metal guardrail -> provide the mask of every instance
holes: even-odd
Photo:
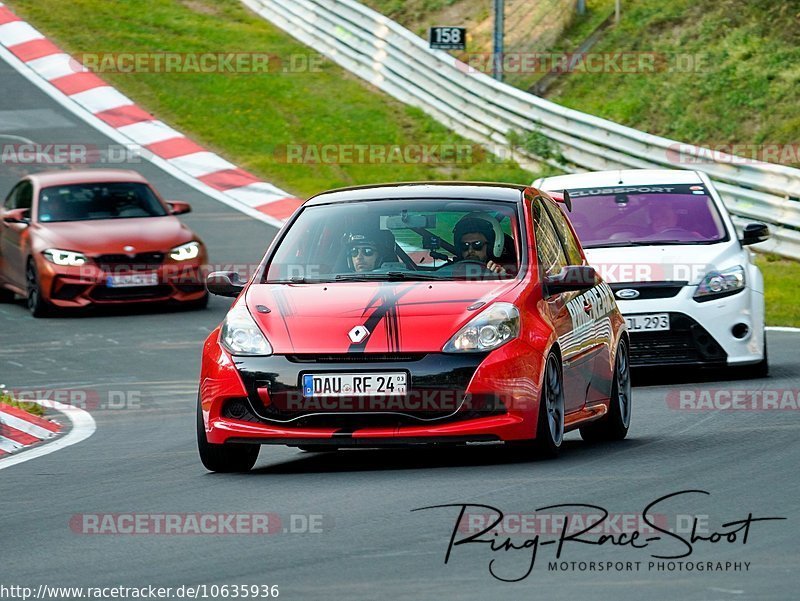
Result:
[[[567,163],[528,155],[528,159],[574,172],[630,168],[687,168],[706,172],[715,183],[738,226],[751,219],[769,223],[774,236],[757,248],[797,259],[800,255],[800,170],[780,165],[746,160],[649,134],[553,103],[497,81],[459,61],[445,52],[429,49],[425,41],[393,21],[353,0],[241,0],[253,11],[343,67],[401,101],[416,106],[464,137],[488,146],[510,147],[507,137],[510,132],[536,131],[551,139]]]

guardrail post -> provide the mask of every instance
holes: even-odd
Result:
[[[503,81],[503,64],[504,42],[504,0],[494,0],[494,50],[492,66],[492,71],[493,77],[499,81]]]

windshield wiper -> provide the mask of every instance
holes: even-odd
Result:
[[[583,245],[584,249],[617,247],[632,246],[646,246],[669,245],[693,244],[697,242],[693,241],[673,240],[649,240],[647,241],[612,241],[601,243]]]
[[[403,272],[392,271],[381,273],[363,273],[339,274],[335,276],[335,280],[340,281],[386,281],[439,280],[440,278],[434,275],[420,272]]]

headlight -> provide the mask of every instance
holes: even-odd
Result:
[[[200,243],[196,241],[192,241],[176,247],[170,251],[169,255],[173,260],[180,261],[184,261],[196,258],[200,252]]]
[[[87,257],[82,253],[78,252],[55,249],[47,249],[42,253],[48,261],[61,266],[80,266],[86,264],[88,261]]]
[[[495,349],[519,335],[519,329],[520,317],[518,309],[511,303],[499,302],[491,305],[473,319],[451,338],[443,348],[443,352],[483,352]]]
[[[221,327],[220,340],[224,348],[234,355],[262,356],[271,355],[273,350],[271,346],[249,313],[245,305],[240,303],[228,313]]]
[[[697,302],[702,302],[737,292],[745,287],[745,273],[742,266],[737,266],[721,272],[714,272],[708,273],[699,285],[693,297]]]

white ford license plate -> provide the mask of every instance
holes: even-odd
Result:
[[[629,315],[625,317],[629,331],[633,332],[642,331],[665,331],[670,329],[669,317],[669,313],[658,313],[656,314],[651,314]]]
[[[130,287],[153,286],[158,285],[158,273],[135,273],[133,274],[120,274],[107,276],[106,281],[106,286],[115,288]]]
[[[383,373],[371,373],[351,374],[347,373],[325,374],[307,374],[303,376],[302,388],[304,397],[325,396],[334,397],[372,395],[405,395],[407,386],[407,374],[403,372],[387,372]]]

